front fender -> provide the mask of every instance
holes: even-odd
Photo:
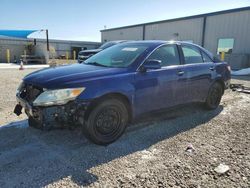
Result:
[[[93,100],[107,94],[113,93],[117,93],[121,94],[125,96],[129,99],[130,103],[133,104],[134,95],[135,91],[134,82],[134,75],[132,74],[128,74],[130,75],[126,75],[119,77],[112,77],[103,79],[95,80],[91,82],[86,83],[85,86],[86,87],[85,91],[78,96],[77,100],[82,100],[86,101]]]

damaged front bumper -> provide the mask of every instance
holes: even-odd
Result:
[[[29,120],[30,126],[34,127],[49,130],[47,129],[59,128],[74,127],[80,124],[83,124],[84,120],[84,115],[90,102],[85,102],[87,101],[81,102],[71,101],[64,105],[51,106],[43,107],[37,107],[33,106],[19,96],[17,95],[17,104],[14,110],[14,113],[19,116],[22,112],[23,108],[25,112],[29,118]]]

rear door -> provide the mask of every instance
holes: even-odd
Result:
[[[135,78],[135,82],[136,93],[135,97],[136,109],[136,113],[141,113],[146,112],[152,110],[173,106],[179,103],[182,98],[180,95],[184,90],[183,86],[183,82],[179,82],[179,78],[183,76],[182,66],[180,60],[178,48],[176,44],[171,44],[160,47],[151,54],[147,59],[155,59],[161,61],[161,69],[149,70],[145,72],[137,72]]]
[[[185,65],[184,66],[184,71],[186,74],[186,80],[185,84],[186,90],[185,94],[186,102],[203,102],[206,98],[210,84],[211,84],[213,75],[215,70],[215,66],[213,62],[207,54],[202,50],[196,46],[187,44],[182,45],[182,52]]]

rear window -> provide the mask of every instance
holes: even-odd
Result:
[[[203,63],[203,59],[202,57],[199,49],[193,46],[182,46],[183,53],[185,61],[185,64],[190,64]]]

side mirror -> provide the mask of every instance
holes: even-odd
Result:
[[[142,66],[140,68],[141,72],[145,72],[149,69],[160,69],[161,67],[161,62],[160,60],[152,59],[148,59],[150,60],[146,60]]]

